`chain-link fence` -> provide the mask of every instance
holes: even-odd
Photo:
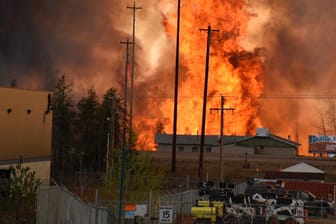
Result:
[[[191,208],[200,197],[198,190],[190,190],[182,192],[176,193],[172,193],[164,195],[149,191],[143,193],[147,195],[148,201],[123,201],[121,204],[120,201],[107,201],[101,200],[100,202],[104,207],[108,207],[110,211],[111,223],[117,223],[119,218],[119,213],[120,205],[122,210],[121,215],[122,223],[155,224],[162,223],[162,212],[168,212],[165,218],[168,219],[167,215],[169,216],[169,220],[164,223],[185,223],[189,224],[190,219],[191,215]],[[133,206],[133,208],[128,208]]]
[[[196,201],[200,199],[199,192],[198,190],[188,190],[183,192],[173,194],[163,195],[156,197],[157,202],[154,207],[152,215],[157,218],[152,222],[154,224],[159,223],[163,223],[162,220],[165,221],[167,215],[169,215],[168,211],[172,216],[171,220],[170,218],[171,223],[186,224],[192,223],[191,214],[192,206],[194,206]]]
[[[110,201],[99,200],[99,206],[86,202],[80,199],[75,195],[64,188],[59,186],[52,186],[39,189],[37,196],[37,224],[63,224],[67,223],[76,224],[94,224],[98,223],[104,224],[119,223],[119,221],[124,224],[159,224],[163,223],[176,224],[186,224],[195,223],[197,217],[201,219],[211,217],[219,218],[218,223],[252,224],[265,224],[273,221],[273,223],[309,223],[309,219],[315,222],[322,221],[325,223],[334,223],[327,220],[332,219],[336,222],[334,214],[334,207],[326,208],[324,204],[317,205],[299,204],[293,204],[295,201],[289,198],[285,199],[268,200],[268,202],[256,202],[244,197],[234,197],[228,201],[224,202],[209,202],[209,197],[199,195],[199,190],[189,190],[182,192],[172,193],[163,195],[155,192],[144,192],[145,201]],[[205,202],[208,201],[208,204],[197,204],[201,201]]]
[[[42,187],[38,190],[37,195],[37,203],[36,220],[36,224],[64,224],[68,223],[75,224],[110,224],[110,214],[109,209],[97,206],[87,202],[82,201],[81,199],[63,187],[57,186],[48,186],[46,187]]]

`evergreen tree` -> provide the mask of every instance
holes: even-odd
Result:
[[[53,151],[52,168],[52,177],[60,181],[63,176],[65,169],[71,168],[70,164],[72,164],[71,160],[70,162],[73,141],[72,139],[73,133],[74,109],[74,105],[73,101],[71,97],[72,93],[72,84],[67,84],[65,78],[65,74],[62,74],[57,83],[53,96],[52,101],[53,117],[52,147]]]
[[[77,104],[77,113],[75,125],[76,135],[76,149],[78,154],[82,156],[81,160],[82,164],[82,168],[86,169],[90,171],[98,171],[100,167],[99,162],[101,155],[101,149],[100,145],[101,139],[101,127],[100,122],[98,118],[98,112],[99,104],[98,97],[94,88],[90,88],[88,91],[86,96],[79,100]]]

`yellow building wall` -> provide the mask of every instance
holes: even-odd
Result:
[[[21,155],[23,159],[28,158],[32,158],[51,157],[51,144],[52,122],[52,114],[51,110],[48,114],[45,113],[48,108],[48,95],[52,92],[26,90],[14,88],[4,88],[0,87],[0,161],[7,160],[17,160]],[[29,109],[31,112],[27,113]],[[11,112],[8,111],[9,108]]]

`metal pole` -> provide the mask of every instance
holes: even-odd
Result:
[[[108,165],[109,161],[109,157],[110,141],[110,133],[108,130],[107,137],[107,141],[106,156],[106,178],[105,176],[106,180],[106,187],[108,184],[108,177],[109,163]]]
[[[121,161],[120,176],[120,180],[119,199],[119,207],[118,224],[122,224],[122,218],[123,198],[124,178],[125,149],[126,145],[126,125],[127,105],[127,87],[128,67],[128,54],[129,44],[133,43],[128,41],[129,40],[125,41],[127,42],[121,42],[121,44],[126,44],[126,57],[125,76],[124,95],[124,110],[123,129],[122,138],[121,157]]]
[[[113,169],[111,169],[111,173],[109,169],[109,174],[108,178],[111,179],[113,175],[112,172],[113,172],[114,158],[114,146],[115,126],[115,99],[114,94],[112,98],[111,113],[111,140],[110,144],[111,158],[111,166],[109,166]]]
[[[177,27],[176,46],[176,52],[175,71],[175,79],[174,104],[174,108],[173,134],[173,138],[172,147],[173,145],[172,152],[172,172],[175,172],[176,170],[176,146],[177,118],[178,98],[178,86],[179,66],[179,47],[180,23],[180,0],[178,0],[178,6]]]
[[[147,223],[150,224],[151,222],[152,205],[152,190],[150,190],[149,195],[148,208]]]
[[[202,123],[201,132],[200,154],[199,163],[199,181],[202,181],[203,175],[203,159],[204,149],[205,131],[206,111],[207,92],[208,84],[209,63],[210,52],[211,34],[212,31],[216,31],[218,32],[220,30],[212,30],[210,24],[209,24],[207,29],[200,29],[200,31],[207,31],[207,42],[206,55],[205,74],[204,88],[203,101]]]
[[[95,205],[96,209],[95,218],[95,224],[98,224],[98,215],[99,201],[99,191],[100,190],[96,189],[95,196]]]
[[[135,58],[134,54],[135,50],[135,14],[136,10],[141,9],[143,8],[139,7],[136,7],[135,0],[134,3],[132,7],[127,6],[127,8],[131,9],[133,10],[133,14],[132,39],[132,61],[131,70],[132,68],[131,74],[130,93],[130,114],[129,123],[130,131],[129,140],[129,144],[131,147],[133,132],[133,122],[132,124],[133,116],[133,104],[134,86],[134,70]]]

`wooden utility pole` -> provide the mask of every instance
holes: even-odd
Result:
[[[178,0],[178,6],[177,4],[178,11],[177,22],[177,26],[176,45],[176,52],[175,71],[175,81],[174,104],[174,111],[173,129],[172,156],[172,165],[171,169],[173,173],[174,172],[176,171],[176,142],[177,122],[177,118],[178,98],[178,86],[179,66],[179,46],[180,22],[180,0]]]
[[[132,143],[133,129],[133,104],[134,86],[134,77],[135,51],[135,16],[136,10],[139,10],[143,8],[141,7],[137,7],[134,0],[134,2],[133,6],[127,6],[128,9],[132,9],[133,11],[133,20],[132,39],[132,64],[131,68],[132,70],[131,74],[130,93],[130,114],[129,122],[130,128],[129,143],[130,147]]]
[[[211,29],[210,23],[207,29],[200,29],[200,31],[207,31],[207,44],[206,55],[205,74],[204,88],[203,101],[203,109],[202,120],[201,139],[200,149],[199,168],[199,181],[202,181],[203,175],[203,161],[204,147],[205,131],[206,111],[207,91],[208,83],[209,63],[210,52],[211,36],[211,32],[219,32],[219,30],[217,30]]]
[[[128,76],[128,59],[129,45],[133,43],[128,40],[126,42],[122,41],[121,44],[125,44],[126,46],[125,69],[125,74],[124,95],[124,109],[123,130],[122,137],[121,158],[120,177],[120,181],[119,188],[120,186],[119,193],[119,207],[118,224],[122,223],[123,198],[124,178],[125,157],[126,139],[126,130],[127,110],[127,96]]]
[[[223,182],[223,157],[223,144],[224,126],[224,112],[225,110],[229,110],[233,111],[235,109],[233,108],[224,108],[225,101],[225,97],[223,96],[221,96],[221,107],[219,108],[212,108],[209,110],[220,110],[221,114],[220,123],[220,158],[220,174],[221,182]]]

